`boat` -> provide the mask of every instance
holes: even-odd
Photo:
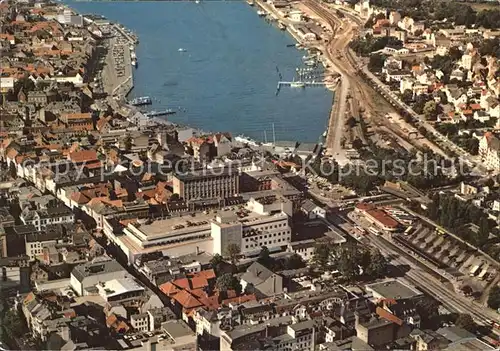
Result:
[[[302,58],[304,61],[316,59],[317,56],[312,54],[308,54],[310,55],[304,55]]]
[[[247,2],[250,6],[254,6],[254,1],[252,0],[247,0]]]
[[[257,14],[262,17],[265,16],[266,16],[266,12],[261,10],[259,10],[258,12],[257,10]]]
[[[176,111],[172,109],[165,109],[167,110],[159,111],[152,111],[145,113],[145,116],[149,118],[153,118],[155,117],[171,115],[176,113]]]
[[[293,81],[295,82],[291,82],[290,86],[294,88],[305,88],[305,83],[298,81]]]
[[[317,62],[316,60],[310,59],[312,60],[308,60],[303,63],[307,66],[316,66]]]
[[[282,30],[286,30],[286,26],[283,22],[279,21],[281,22],[278,22],[278,28]]]
[[[183,48],[179,48],[178,51],[181,52],[186,52],[187,50]]]
[[[135,106],[139,106],[148,105],[152,104],[152,100],[149,96],[145,96],[143,97],[139,97],[135,98],[129,102],[131,105]]]
[[[200,0],[195,0],[195,3],[198,4],[200,3]]]
[[[252,146],[256,146],[254,147],[260,146],[260,143],[259,143],[252,139],[244,135],[239,135],[235,137],[235,141],[240,143],[245,144]]]
[[[136,59],[132,59],[131,61],[131,65],[137,68],[137,60]]]

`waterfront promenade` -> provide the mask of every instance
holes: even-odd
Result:
[[[102,72],[102,79],[104,91],[111,96],[116,96],[120,98],[124,97],[130,92],[134,85],[133,80],[133,71],[131,63],[131,57],[130,46],[134,44],[127,36],[123,35],[123,31],[119,29],[117,25],[113,25],[113,32],[114,36],[106,40],[107,52],[104,68]]]

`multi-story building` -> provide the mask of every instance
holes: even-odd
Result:
[[[110,259],[106,260],[102,260],[95,262],[90,262],[76,266],[71,273],[70,282],[72,288],[79,296],[83,296],[87,294],[86,290],[91,289],[95,290],[97,284],[115,279],[125,278],[127,276],[127,272],[117,261]]]
[[[20,218],[24,224],[29,225],[33,225],[37,230],[41,230],[52,224],[73,223],[74,221],[74,214],[68,207],[64,206],[57,207],[50,207],[45,209],[37,210],[26,210],[21,213]]]
[[[245,208],[233,209],[226,208],[217,212],[208,212],[179,216],[155,221],[149,224],[143,223],[139,225],[130,223],[123,231],[123,235],[114,235],[113,231],[105,225],[105,233],[127,256],[130,264],[134,263],[141,255],[161,251],[165,255],[176,257],[182,255],[191,254],[197,251],[202,251],[212,254],[216,253],[226,255],[227,248],[231,243],[239,247],[242,254],[251,255],[259,253],[262,246],[266,246],[270,249],[279,249],[286,246],[291,240],[291,228],[289,224],[289,217],[292,213],[292,202],[285,198],[271,197],[253,198],[248,201]]]
[[[199,171],[191,172],[183,174],[176,174],[173,178],[173,191],[186,201],[194,199],[227,198],[239,193],[239,173],[237,170],[228,168],[221,168],[217,169],[206,169]]]
[[[274,350],[314,350],[315,346],[315,328],[313,320],[308,320],[300,321],[296,318],[291,316],[285,316],[268,320],[264,323],[253,325],[244,325],[221,331],[220,346],[220,351],[243,350],[262,350],[266,346]]]
[[[55,231],[50,231],[46,233],[40,232],[25,235],[26,245],[26,255],[33,261],[44,254],[44,249],[51,247],[55,247],[58,242],[63,238],[61,232]]]
[[[500,140],[494,135],[490,132],[486,132],[480,140],[479,145],[479,155],[484,161],[487,167],[492,170],[500,170]]]

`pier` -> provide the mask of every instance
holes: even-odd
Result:
[[[131,44],[129,45],[133,45],[137,44],[137,39],[132,37],[128,32],[123,29],[120,25],[116,24],[114,26],[119,33]]]
[[[326,87],[326,83],[325,82],[305,81],[279,81],[278,84],[278,89],[282,86],[294,86],[313,87]]]

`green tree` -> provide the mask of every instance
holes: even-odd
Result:
[[[354,139],[352,143],[352,147],[357,150],[361,149],[363,147],[363,143],[361,139],[357,138],[355,139]]]
[[[23,335],[25,331],[25,327],[24,323],[17,310],[11,309],[6,312],[4,316],[2,321],[2,325],[6,334],[10,338],[17,338]]]
[[[360,272],[359,267],[359,263],[362,262],[362,257],[357,249],[357,245],[344,245],[340,250],[337,261],[338,269],[341,273],[343,277],[350,281],[354,280],[358,276]]]
[[[221,265],[224,261],[222,256],[216,253],[210,261],[211,266],[214,270],[216,273],[220,272]]]
[[[219,276],[216,281],[216,286],[219,291],[235,290],[238,294],[240,294],[242,289],[241,285],[238,279],[230,273],[226,273]]]
[[[491,289],[487,302],[489,307],[495,309],[499,309],[500,307],[500,288],[499,286],[495,286]]]
[[[426,102],[423,109],[423,112],[426,118],[430,120],[435,120],[437,116],[438,112],[438,106],[436,102],[432,100],[431,100],[427,102]]]
[[[488,218],[483,216],[480,220],[479,223],[479,229],[475,237],[474,241],[477,246],[481,246],[485,244],[488,240],[490,233],[490,226]]]
[[[257,262],[270,269],[271,269],[274,263],[274,261],[272,257],[271,258],[269,250],[266,246],[262,246],[261,250],[258,257]]]
[[[329,264],[331,252],[331,247],[327,244],[323,242],[316,244],[312,260],[313,263],[319,270],[324,272]]]
[[[291,256],[286,258],[284,264],[284,268],[287,269],[297,269],[305,267],[306,265],[302,258],[298,254],[294,254]]]
[[[431,297],[426,296],[418,301],[415,306],[416,311],[422,319],[422,323],[428,326],[429,322],[439,316],[438,307],[439,309],[439,303]]]
[[[368,69],[373,72],[380,72],[384,66],[384,65],[386,58],[385,56],[377,53],[371,55],[369,60]]]
[[[383,277],[387,271],[387,267],[388,263],[387,260],[381,253],[378,249],[372,249],[369,256],[370,260],[370,264],[366,268],[365,272],[370,276],[376,278]]]
[[[9,165],[9,175],[13,178],[17,178],[17,173],[16,164],[15,166],[14,162],[10,162]]]
[[[455,325],[464,329],[472,333],[476,332],[477,327],[473,319],[470,314],[459,314],[455,322]]]
[[[401,99],[404,103],[409,104],[413,101],[413,91],[410,89],[406,89],[403,93],[401,97]]]
[[[356,124],[356,120],[351,116],[348,120],[347,118],[346,125],[349,126],[351,128],[353,128]]]
[[[230,260],[232,265],[236,265],[239,259],[240,249],[240,247],[236,244],[229,244],[226,248],[226,253]]]

